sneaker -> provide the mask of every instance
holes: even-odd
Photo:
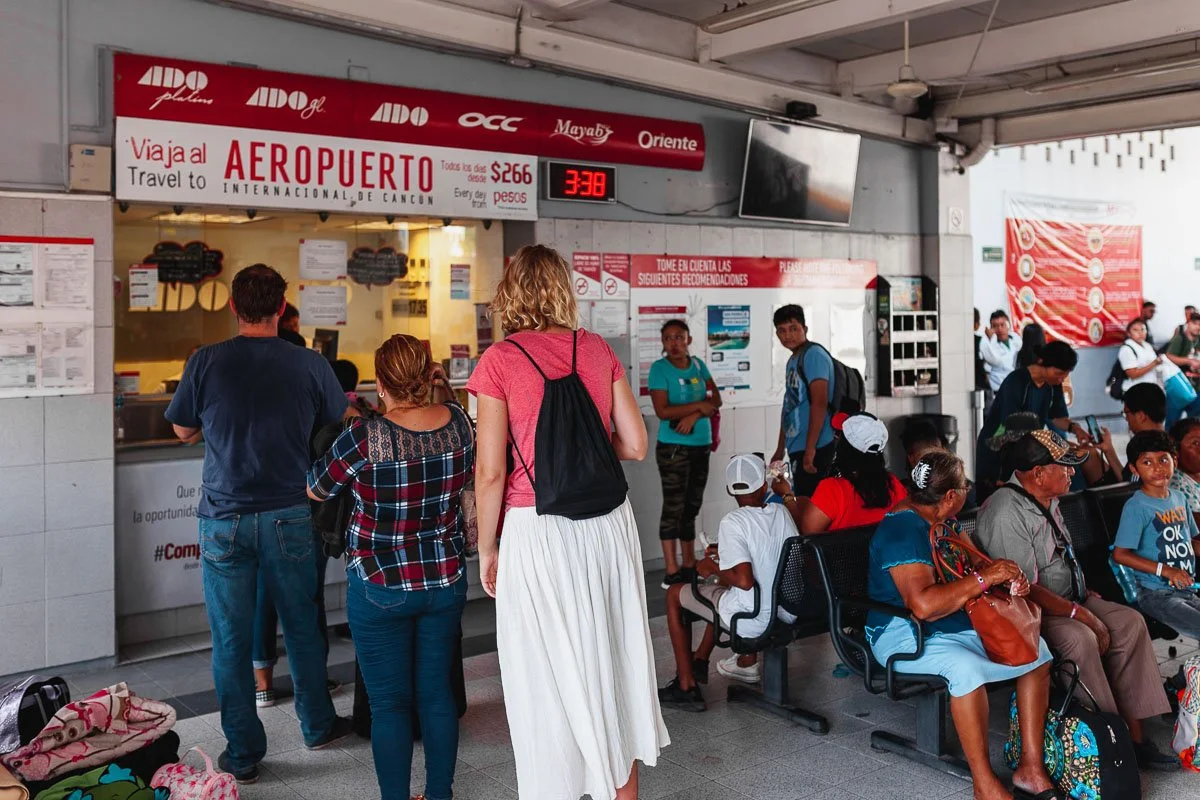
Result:
[[[276,705],[276,695],[272,688],[265,690],[256,690],[255,695],[256,708],[269,708]]]
[[[690,712],[702,712],[706,710],[706,705],[698,685],[689,690],[683,690],[679,685],[679,679],[676,677],[666,686],[658,690],[660,704],[667,707]]]
[[[333,679],[327,679],[327,690],[331,696],[338,694],[343,689],[343,684]]]
[[[314,751],[322,750],[339,743],[354,735],[353,724],[351,718],[337,716],[329,733],[312,744],[306,744],[307,750]]]
[[[726,677],[746,683],[751,684],[759,683],[761,679],[761,665],[756,662],[753,666],[745,667],[738,665],[738,655],[734,655],[726,659],[717,662],[717,672]]]
[[[689,584],[693,583],[697,576],[697,570],[693,567],[681,567],[680,573],[683,577],[683,582]]]
[[[660,586],[664,589],[669,589],[672,585],[688,583],[689,581],[685,578],[684,571],[682,569],[674,573],[669,573],[665,575]]]
[[[254,765],[239,771],[236,771],[229,767],[228,762],[227,750],[218,756],[217,763],[219,771],[233,775],[237,783],[247,785],[257,783],[260,777],[258,766]]]
[[[1143,742],[1133,744],[1135,755],[1139,768],[1143,770],[1164,771],[1176,771],[1180,769],[1180,762],[1176,756],[1162,753],[1153,742],[1147,740]]]
[[[707,685],[708,681],[710,665],[709,661],[696,658],[692,662],[693,677],[698,684]]]

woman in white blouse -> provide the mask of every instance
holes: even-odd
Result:
[[[1200,406],[1195,389],[1176,365],[1164,356],[1157,353],[1152,345],[1147,342],[1147,327],[1142,319],[1134,319],[1127,327],[1127,340],[1119,350],[1118,361],[1127,376],[1122,389],[1127,392],[1132,386],[1142,383],[1152,383],[1163,388],[1167,399],[1167,410],[1166,425],[1168,429],[1186,412],[1189,417],[1200,416]]]

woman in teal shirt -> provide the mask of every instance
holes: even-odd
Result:
[[[721,405],[720,394],[705,363],[689,354],[692,339],[687,324],[681,320],[670,320],[660,329],[665,357],[652,364],[648,377],[648,385],[656,416],[660,419],[656,455],[662,481],[663,501],[660,531],[666,570],[662,588],[667,588],[672,584],[690,582],[695,572],[695,522],[703,502],[713,441],[712,419]],[[677,555],[677,540],[682,551],[682,568]]]

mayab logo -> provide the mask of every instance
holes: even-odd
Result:
[[[517,124],[524,120],[520,117],[507,117],[503,115],[487,115],[476,112],[469,112],[459,117],[459,126],[470,128],[481,127],[487,130],[494,131],[517,132]]]
[[[409,124],[415,127],[423,127],[429,121],[429,111],[423,107],[409,107],[401,103],[383,102],[370,117],[370,121],[399,125]]]
[[[138,85],[161,88],[168,90],[157,96],[148,109],[153,110],[165,102],[198,103],[208,105],[212,104],[213,99],[200,97],[200,93],[208,84],[208,76],[202,71],[195,70],[186,72],[180,69],[155,65],[149,68],[138,81]]]
[[[299,116],[303,119],[308,119],[317,113],[323,113],[324,96],[314,99],[310,101],[305,92],[298,90],[290,92],[281,89],[263,86],[255,90],[245,105],[254,107],[278,109],[287,108],[300,112]]]
[[[552,137],[561,136],[572,140],[581,145],[599,146],[605,144],[614,132],[610,126],[602,123],[597,123],[585,126],[577,124],[570,120],[558,119]]]

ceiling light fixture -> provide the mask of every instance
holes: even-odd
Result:
[[[230,214],[195,212],[176,213],[172,212],[162,212],[151,217],[150,219],[158,222],[185,225],[238,225],[267,220],[271,218],[259,215],[249,219],[246,212],[235,214]]]
[[[771,20],[792,13],[827,4],[834,0],[780,0],[776,2],[764,2],[742,7],[716,15],[700,22],[699,28],[708,33],[719,34],[760,22]]]
[[[1026,93],[1035,95],[1080,88],[1085,88],[1125,78],[1143,78],[1156,77],[1200,68],[1200,54],[1124,67],[1117,66],[1107,70],[1076,74],[1048,80],[1034,84],[1025,88]]]
[[[388,222],[384,220],[373,220],[375,221],[355,223],[343,227],[348,230],[374,232],[378,231],[382,232],[387,231],[406,231],[410,230],[409,222],[401,221]]]

